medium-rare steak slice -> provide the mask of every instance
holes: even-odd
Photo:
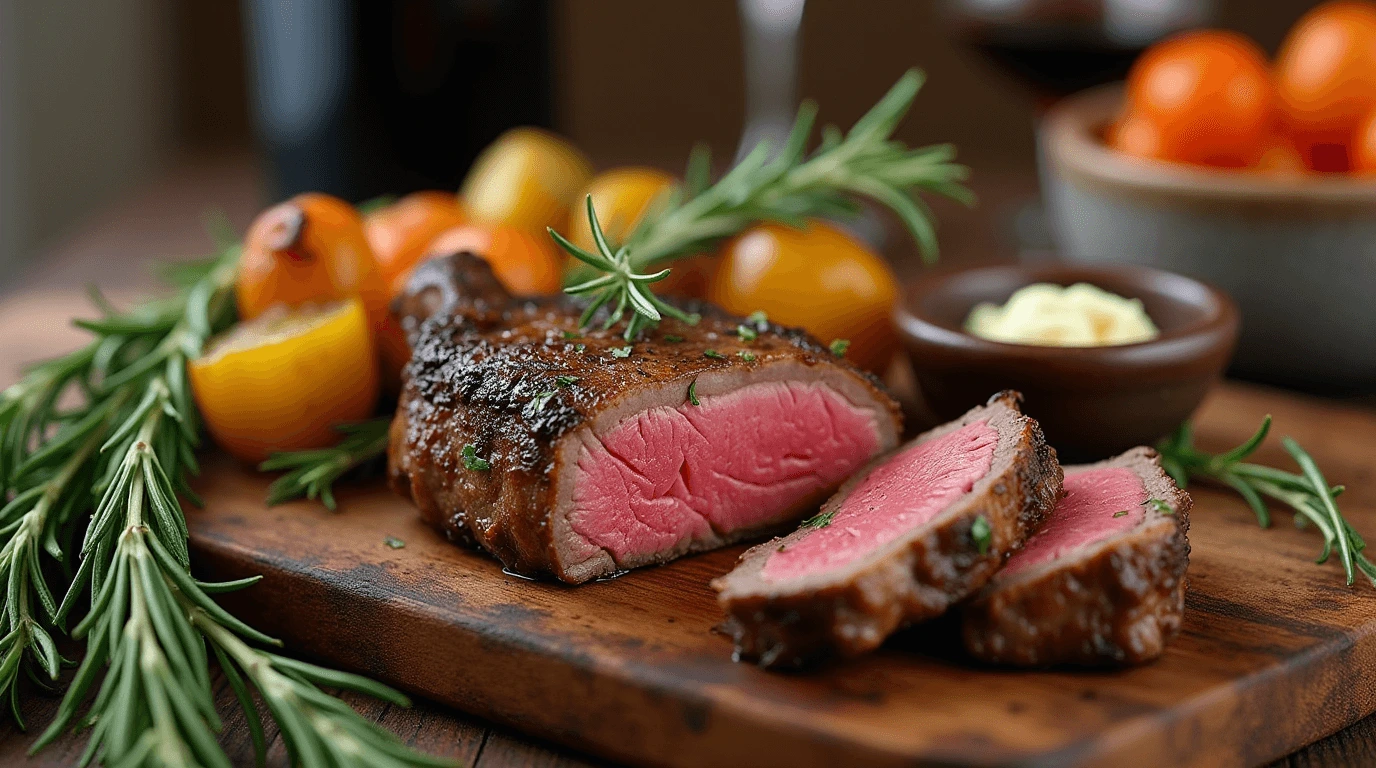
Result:
[[[848,656],[872,650],[899,627],[939,615],[956,602],[982,587],[1039,524],[1060,495],[1062,475],[1053,449],[1048,447],[1036,422],[1020,413],[1017,393],[1004,392],[955,421],[925,433],[851,479],[823,507],[821,513],[792,534],[748,550],[734,571],[712,582],[727,616],[726,627],[735,640],[738,658],[754,659],[763,666],[797,666],[829,654]]]
[[[460,541],[481,545],[519,574],[548,574],[574,584],[794,525],[871,458],[897,444],[901,418],[897,405],[875,383],[800,330],[746,321],[707,309],[697,326],[669,319],[630,344],[613,331],[578,331],[580,308],[566,299],[501,300],[481,277],[485,264],[462,253],[418,273],[413,292],[398,303],[402,312],[411,311],[413,353],[391,435],[388,470],[395,489],[413,498],[426,519]],[[482,300],[464,294],[465,286],[483,286]]]
[[[1141,663],[1159,657],[1166,642],[1178,632],[1182,617],[1189,549],[1186,533],[1191,500],[1159,466],[1155,450],[1140,447],[1098,464],[1065,468],[1064,495],[1043,526],[963,611],[963,635],[969,653],[988,662],[1020,665]]]

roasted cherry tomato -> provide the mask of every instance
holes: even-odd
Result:
[[[327,304],[308,304],[294,309],[280,304],[211,341],[204,354],[187,368],[197,406],[214,441],[239,459],[256,462],[275,452],[326,447],[340,438],[333,425],[368,418],[375,407],[379,388],[379,374],[365,307],[358,298]]]
[[[468,252],[487,260],[497,278],[507,290],[516,295],[547,295],[557,293],[561,288],[562,262],[561,252],[546,233],[536,234],[509,226],[469,224],[447,230],[431,242],[423,259],[463,252]],[[393,294],[402,292],[409,277],[408,273],[399,276],[392,286]]]
[[[1118,130],[1115,146],[1127,152],[1144,151],[1150,156],[1177,161],[1237,167],[1253,164],[1264,149],[1264,144],[1273,129],[1276,97],[1264,53],[1251,41],[1235,33],[1211,30],[1185,33],[1152,46],[1136,61],[1128,77],[1125,130]]]
[[[410,270],[421,258],[432,240],[446,230],[465,223],[467,217],[461,204],[454,193],[436,191],[423,191],[410,194],[391,204],[368,214],[364,218],[365,233],[377,263],[384,284],[390,285],[397,275]]]
[[[657,169],[638,167],[627,167],[610,170],[595,177],[587,187],[576,194],[566,229],[562,230],[575,245],[592,252],[596,251],[583,200],[591,195],[602,231],[611,243],[621,244],[634,229],[652,202],[667,191],[675,182],[674,177]]]
[[[709,300],[740,316],[762,309],[774,323],[805,328],[825,344],[841,338],[851,341],[846,356],[858,365],[882,374],[899,345],[891,314],[897,294],[896,279],[886,262],[846,233],[826,223],[814,221],[801,230],[774,223],[755,226],[730,240],[723,249],[722,260],[709,288]]]
[[[1328,2],[1310,11],[1293,26],[1281,47],[1276,60],[1275,76],[1285,127],[1304,150],[1315,170],[1345,170],[1347,165],[1347,146],[1360,123],[1376,106],[1376,4],[1368,2]]]
[[[1376,174],[1376,110],[1372,111],[1359,125],[1352,141],[1352,149],[1351,161],[1352,171],[1363,174]]]
[[[277,304],[296,306],[309,302],[321,302],[360,297],[375,328],[385,317],[388,294],[365,236],[361,218],[351,204],[327,195],[309,192],[266,210],[253,222],[247,234],[240,260],[236,295],[240,317],[252,320]]]
[[[483,151],[470,170],[462,186],[461,195],[473,221],[491,225],[500,224],[540,233],[547,227],[564,227],[575,195],[589,182],[592,167],[579,150],[562,138],[546,131],[532,128],[515,128],[504,133]]]

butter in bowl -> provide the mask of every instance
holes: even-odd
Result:
[[[1039,419],[1049,441],[1069,460],[1097,459],[1161,439],[1190,417],[1227,365],[1238,337],[1238,310],[1226,294],[1191,278],[1145,267],[1046,264],[979,267],[926,274],[910,284],[895,312],[923,401],[938,419],[951,419],[987,398],[989,392],[1012,389],[1024,394],[1026,411]]]

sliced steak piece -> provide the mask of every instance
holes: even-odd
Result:
[[[1059,497],[1062,477],[1054,450],[1047,446],[1037,422],[1020,413],[1017,393],[1004,392],[955,421],[931,430],[852,477],[823,507],[821,514],[793,533],[747,551],[734,571],[712,582],[727,616],[726,627],[735,640],[738,658],[753,659],[763,666],[798,666],[829,654],[848,656],[872,650],[899,627],[939,615],[956,602],[982,587],[1039,524]]]
[[[707,308],[696,326],[669,319],[631,345],[614,332],[578,332],[579,307],[564,299],[497,301],[479,274],[485,264],[461,254],[418,275],[414,292],[398,303],[421,321],[412,337],[414,350],[390,437],[389,472],[394,489],[413,498],[425,518],[454,538],[487,549],[513,571],[578,583],[795,525],[856,470],[897,443],[901,417],[896,403],[868,376],[840,360],[803,331],[761,323],[739,332],[744,321]],[[482,301],[464,297],[467,284],[485,287]]]
[[[1183,612],[1189,545],[1186,536],[1191,499],[1160,468],[1155,450],[1143,447],[1097,464],[1065,468],[1065,494],[1044,525],[962,612],[965,647],[977,658],[994,663],[1021,665],[1142,663],[1160,656],[1166,642],[1178,632]]]

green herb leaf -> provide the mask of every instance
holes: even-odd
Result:
[[[575,351],[581,353],[586,351],[586,344],[580,343],[575,346]]]
[[[406,545],[404,541],[398,538],[391,536],[384,537],[384,544],[390,548],[395,549],[400,549],[405,547]]]
[[[713,349],[708,349],[704,351],[704,356],[708,358],[726,360],[726,356]]]
[[[745,324],[737,325],[737,334],[740,339],[747,342],[756,340],[758,335],[757,331],[753,328]]]
[[[1174,511],[1168,503],[1160,499],[1152,498],[1143,503],[1150,507],[1160,514],[1168,516],[1174,515]]]
[[[1120,518],[1128,515],[1130,511],[1126,510],[1121,510],[1114,513],[1112,518]]]
[[[982,515],[975,518],[971,525],[970,532],[971,537],[976,547],[977,552],[982,555],[987,554],[992,542],[992,529],[987,519]]]
[[[768,316],[763,310],[757,310],[750,313],[746,318],[746,322],[752,326],[758,332],[763,332],[767,330],[768,326]]]
[[[679,343],[684,341],[684,337],[678,335],[672,334],[667,334],[663,336],[663,341],[670,343]]]
[[[526,406],[523,413],[528,419],[542,412],[545,408],[548,402],[557,392],[553,390],[545,390],[537,393]]]
[[[562,336],[564,340],[571,340],[581,338],[581,334],[577,332],[566,330],[562,331]]]
[[[570,387],[578,381],[579,381],[579,377],[564,375],[556,377],[556,385],[565,388]]]
[[[617,358],[624,359],[629,357],[632,351],[632,346],[630,345],[618,348],[613,348],[609,351],[613,358]]]
[[[736,354],[746,362],[752,362],[756,360],[756,355],[751,352],[747,350],[741,350]]]
[[[696,395],[696,378],[689,385],[687,393],[688,401],[694,406],[699,406],[700,403]]]
[[[832,354],[837,357],[844,357],[851,343],[848,339],[838,339],[833,340],[829,345],[829,349]]]
[[[474,471],[489,471],[491,468],[490,462],[477,456],[475,446],[469,444],[462,447],[461,454],[464,466],[467,470]]]
[[[801,527],[807,528],[818,529],[826,527],[830,525],[835,515],[835,510],[823,512],[805,520],[801,523]]]

